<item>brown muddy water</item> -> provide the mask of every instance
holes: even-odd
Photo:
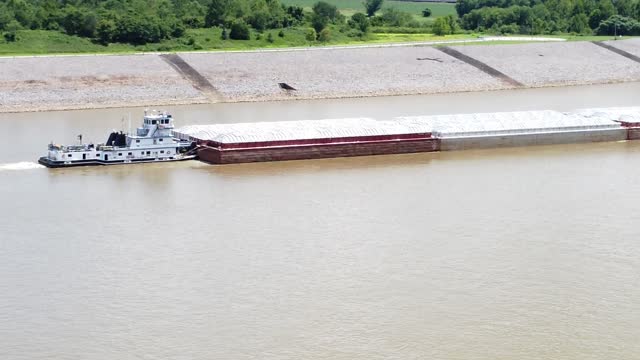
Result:
[[[112,128],[128,127],[128,113],[136,126],[142,109],[109,109],[105,110],[9,114],[0,116],[0,359],[548,359],[634,359],[640,357],[640,143],[611,143],[217,166],[195,162],[47,170],[33,165],[50,140],[72,143],[78,133],[101,142]],[[404,115],[534,109],[570,110],[575,108],[637,105],[640,83],[614,85],[426,96],[170,107],[179,124],[264,121],[365,116],[381,119]]]

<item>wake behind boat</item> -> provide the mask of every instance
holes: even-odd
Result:
[[[40,157],[39,163],[48,167],[62,167],[123,164],[178,161],[195,159],[195,144],[189,141],[183,141],[173,137],[172,131],[174,127],[172,115],[165,112],[151,112],[145,111],[142,127],[137,128],[135,134],[125,134],[121,132],[112,132],[105,144],[82,143],[82,135],[78,136],[81,143],[77,145],[61,145],[49,144],[47,156]]]

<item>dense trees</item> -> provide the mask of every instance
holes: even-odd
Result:
[[[379,17],[382,23],[389,26],[400,27],[406,26],[413,20],[413,16],[409,13],[401,11],[393,7],[383,9],[383,14]]]
[[[619,15],[614,15],[608,19],[600,23],[600,24],[596,30],[597,33],[601,35],[613,35],[611,34],[620,35],[640,35],[640,22],[632,18]]]
[[[362,13],[356,13],[352,15],[353,16],[349,19],[348,23],[350,27],[358,30],[364,33],[368,32],[370,26],[370,22],[366,15]]]
[[[621,30],[618,34],[635,35],[634,25],[640,18],[640,0],[488,0],[458,0],[456,10],[460,18],[462,27],[469,30],[508,33],[537,34],[568,33],[588,34],[592,33],[613,35],[618,26]]]
[[[321,42],[340,36],[363,37],[375,26],[375,31],[394,28],[399,29],[415,28],[428,29],[440,36],[462,30],[499,33],[544,34],[565,33],[613,35],[640,35],[640,0],[458,0],[456,6],[457,18],[451,16],[425,20],[392,7],[383,7],[383,0],[363,0],[362,12],[354,14],[348,19],[339,12],[337,7],[325,1],[317,1],[309,12],[298,6],[285,6],[278,0],[0,0],[0,34],[8,41],[15,40],[19,29],[57,30],[68,34],[92,39],[103,44],[118,42],[137,44],[151,43],[181,37],[188,28],[216,27],[224,29],[222,38],[249,39],[252,31],[261,32],[295,26],[310,28],[304,36]],[[425,8],[422,15],[429,18],[431,11]]]
[[[384,0],[366,0],[363,2],[365,9],[367,17],[371,17],[375,15],[377,11],[379,11],[381,8]]]
[[[0,0],[0,30],[9,30],[9,28],[59,30],[71,35],[93,38],[104,43],[117,41],[141,44],[148,42],[155,42],[173,36],[180,36],[184,31],[184,25],[175,14],[179,13],[173,3],[167,0],[113,0],[99,1],[84,0],[68,1],[46,0]],[[185,9],[181,14],[194,16]],[[190,3],[183,6],[189,7]]]
[[[0,32],[10,32],[16,29],[34,29],[59,30],[71,35],[92,38],[102,43],[117,42],[125,42],[135,44],[154,42],[173,37],[180,37],[187,28],[196,28],[216,26],[230,28],[235,23],[245,23],[256,30],[275,29],[297,25],[304,21],[305,15],[302,8],[294,6],[283,6],[279,0],[99,0],[0,0]]]
[[[449,15],[445,17],[441,17],[437,18],[432,26],[432,31],[437,35],[444,35],[451,34],[455,33],[458,29],[457,21],[453,16]]]
[[[321,41],[328,41],[327,32],[323,36],[322,31],[326,29],[327,26],[330,22],[336,24],[344,21],[344,16],[341,15],[336,6],[335,6],[323,1],[318,1],[320,2],[315,3],[312,9],[313,12],[311,16],[311,24],[318,36],[319,41],[321,38],[325,39]]]

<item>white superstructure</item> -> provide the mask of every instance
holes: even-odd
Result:
[[[136,129],[135,134],[125,134],[121,132],[112,132],[105,144],[99,144],[57,145],[49,144],[47,156],[40,158],[39,162],[45,166],[54,167],[59,167],[83,165],[105,165],[122,163],[151,162],[185,160],[191,143],[174,138],[171,132],[174,128],[173,117],[166,112],[145,112],[142,126]]]

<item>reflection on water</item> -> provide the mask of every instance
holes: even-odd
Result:
[[[394,168],[401,168],[423,166],[429,163],[434,157],[434,153],[418,153],[416,154],[386,155],[376,156],[321,159],[310,161],[288,161],[268,163],[252,163],[217,166],[208,165],[197,167],[198,170],[213,174],[217,176],[237,177],[254,176],[280,176],[288,174],[303,173],[308,174],[334,172],[345,172],[354,171],[360,169],[373,169],[378,168],[393,171]]]

